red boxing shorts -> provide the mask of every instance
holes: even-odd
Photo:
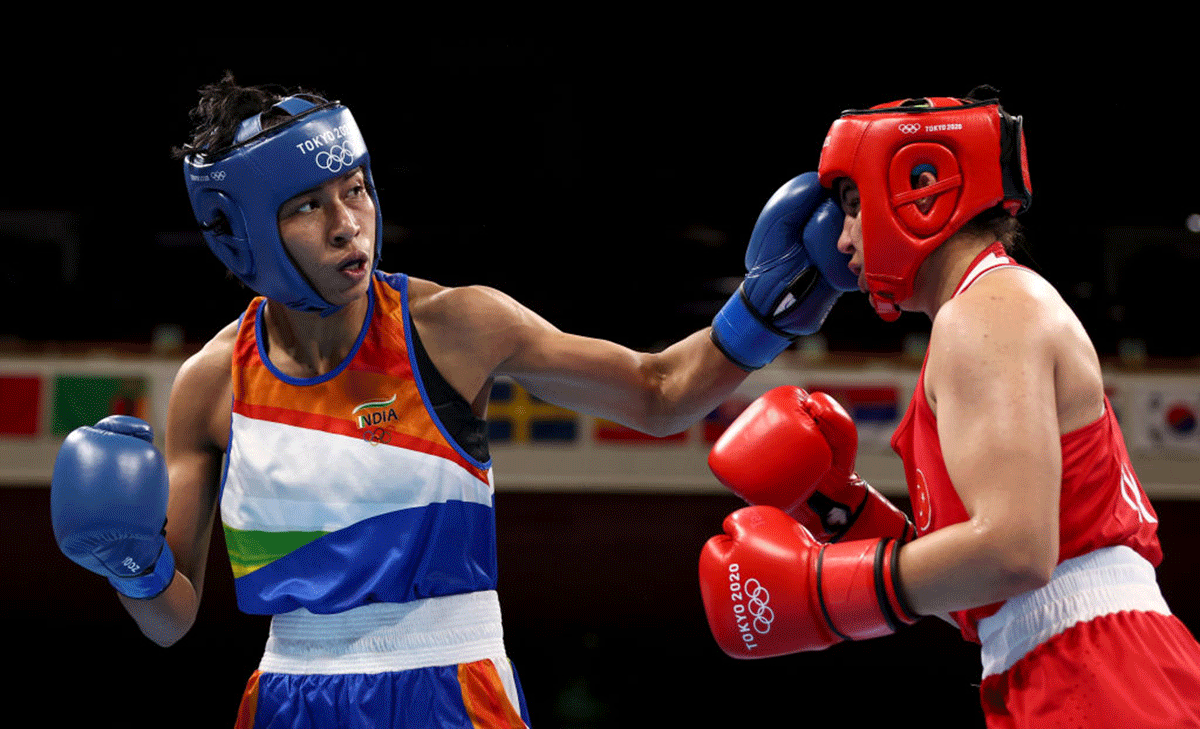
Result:
[[[1091,729],[1177,729],[1200,728],[1200,650],[1190,632],[1176,617],[1149,612],[1119,612],[1076,625],[1042,643],[1004,673],[985,677],[981,687],[981,702],[989,729],[1080,727]]]
[[[994,614],[978,622],[983,670],[981,703],[989,729],[1084,727],[1091,729],[1163,729],[1200,728],[1200,646],[1188,630],[1170,611],[1160,592],[1152,565],[1127,547],[1108,547],[1062,562],[1046,586],[1010,599]]]

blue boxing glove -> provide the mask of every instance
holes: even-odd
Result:
[[[747,273],[739,289],[713,319],[712,338],[717,347],[734,363],[746,370],[757,369],[769,363],[799,336],[817,331],[842,292],[857,290],[857,281],[848,268],[849,256],[839,252],[836,246],[843,227],[843,213],[819,182],[816,172],[808,172],[793,178],[774,194],[761,212],[753,229],[745,257]]]
[[[153,444],[153,431],[148,423],[130,416],[109,416],[92,427],[77,428],[65,440],[55,461],[51,487],[51,514],[54,533],[61,550],[71,560],[91,571],[107,578],[117,591],[132,598],[152,598],[165,590],[175,575],[175,561],[164,537],[168,496],[168,477],[164,459]]]

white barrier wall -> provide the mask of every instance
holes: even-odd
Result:
[[[752,374],[723,407],[684,433],[665,439],[650,439],[616,425],[539,402],[510,382],[498,382],[489,411],[492,451],[499,490],[588,489],[603,491],[714,491],[721,488],[707,469],[706,456],[713,440],[747,403],[773,386],[787,384],[828,391],[848,407],[861,432],[858,472],[887,494],[901,494],[905,491],[900,463],[887,443],[906,408],[918,373],[916,365],[899,359],[869,358],[810,359],[790,351],[772,365]],[[132,413],[151,421],[161,446],[171,384],[181,359],[126,357],[110,353],[90,356],[0,357],[0,485],[49,484],[55,454],[65,435],[76,426],[91,423],[112,412]],[[1139,476],[1151,497],[1200,499],[1200,372],[1164,372],[1105,369],[1106,386],[1125,433]],[[373,427],[364,422],[363,437],[370,440]]]

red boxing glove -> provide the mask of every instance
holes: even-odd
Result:
[[[701,593],[710,628],[719,646],[728,656],[741,659],[762,658],[823,649],[839,642],[885,636],[919,619],[905,604],[899,590],[897,573],[900,543],[890,538],[856,541],[833,545],[821,544],[802,526],[774,507],[754,506],[732,513],[724,522],[725,534],[711,538],[701,552],[699,570]]]
[[[751,504],[774,506],[788,513],[801,505],[819,481],[832,467],[834,455],[818,424],[807,412],[804,405],[809,396],[800,388],[785,386],[772,389],[751,403],[730,425],[712,447],[708,459],[710,469],[725,486]]]
[[[753,402],[729,427],[709,452],[709,466],[720,481],[750,504],[776,506],[800,522],[821,542],[888,536],[906,542],[915,537],[915,530],[907,516],[853,471],[858,446],[856,426],[843,408],[830,396],[821,392],[810,394],[795,386],[775,387]]]
[[[915,538],[915,528],[906,515],[858,475],[854,470],[858,446],[856,427],[851,417],[834,398],[823,392],[816,392],[802,399],[802,405],[827,440],[833,454],[831,468],[817,484],[815,490],[794,517],[805,523],[809,521],[820,524],[829,542],[887,536],[906,542]]]

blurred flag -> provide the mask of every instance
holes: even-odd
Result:
[[[1176,390],[1156,389],[1147,392],[1144,398],[1143,421],[1143,436],[1140,443],[1143,447],[1181,449],[1200,452],[1200,426],[1197,421],[1200,416],[1200,392],[1191,388],[1181,388]]]
[[[9,436],[36,436],[39,430],[42,381],[39,376],[16,376],[6,375],[0,377],[0,402],[3,406],[0,410],[0,435]]]
[[[51,416],[52,432],[57,435],[65,435],[80,426],[93,424],[107,416],[117,414],[130,415],[147,419],[149,410],[148,401],[148,385],[145,378],[80,375],[58,375],[54,381]]]
[[[579,416],[573,411],[541,401],[513,382],[499,379],[493,384],[488,409],[488,435],[490,443],[571,442],[577,441]]]

